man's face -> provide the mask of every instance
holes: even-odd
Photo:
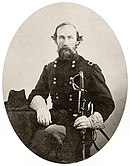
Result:
[[[62,27],[60,27],[57,31],[57,41],[56,41],[57,43],[59,56],[63,58],[63,59],[72,58],[76,51],[76,45],[77,41],[76,30],[72,25],[66,25]]]

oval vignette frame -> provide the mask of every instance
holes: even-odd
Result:
[[[21,26],[15,35],[9,47],[6,58],[4,67],[3,76],[3,89],[4,99],[5,103],[8,99],[10,90],[20,90],[25,89],[25,94],[27,98],[29,94],[36,83],[41,72],[43,66],[56,58],[56,48],[54,43],[50,37],[54,32],[55,27],[61,23],[66,21],[71,22],[76,26],[79,31],[84,37],[84,41],[80,44],[78,48],[78,52],[86,58],[96,63],[101,67],[106,79],[108,85],[110,89],[115,102],[116,108],[112,115],[110,116],[105,125],[106,125],[105,132],[111,137],[114,133],[119,123],[123,113],[125,105],[127,92],[127,73],[126,66],[122,50],[118,41],[116,37],[111,29],[103,19],[95,13],[89,9],[83,6],[72,3],[57,3],[45,7],[39,10],[29,17]],[[107,142],[98,131],[98,138],[96,142],[101,149]],[[64,11],[69,7],[72,9],[68,12],[76,13],[79,20],[77,22],[76,16],[64,13],[63,15],[59,15],[60,11]],[[12,120],[13,115],[11,114],[9,118],[13,127],[17,134],[21,137],[22,133],[18,134],[15,123],[16,123],[15,119]],[[92,146],[91,151],[92,155],[96,153],[95,149]],[[42,55],[45,51],[46,56]],[[80,18],[84,18],[84,20],[80,19]],[[54,22],[50,22],[51,19]],[[17,117],[17,115],[14,116]]]

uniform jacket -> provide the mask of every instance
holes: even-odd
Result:
[[[85,107],[87,108],[87,104],[91,101],[93,103],[94,107],[94,111],[95,111],[99,112],[102,116],[105,122],[114,109],[114,103],[110,91],[107,86],[103,75],[101,70],[98,65],[84,59],[82,56],[78,55],[78,57],[79,58],[68,61],[64,61],[59,58],[58,58],[52,62],[47,65],[45,65],[42,72],[38,82],[37,83],[37,84],[29,96],[29,103],[35,95],[41,95],[45,100],[46,101],[49,95],[50,94],[52,101],[54,110],[55,109],[64,109],[74,113],[77,109],[78,101],[78,91],[74,90],[72,86],[72,78],[81,71],[83,71],[84,75],[85,89],[85,95],[86,103]],[[75,82],[78,86],[79,84],[79,78],[77,77],[75,78]]]

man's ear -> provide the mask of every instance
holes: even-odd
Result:
[[[76,44],[76,49],[77,47],[81,42],[82,41],[77,41]]]
[[[53,36],[50,37],[55,41],[55,37]]]
[[[51,36],[51,37],[55,42],[57,45],[57,41],[55,36]]]

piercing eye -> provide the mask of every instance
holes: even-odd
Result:
[[[68,35],[68,38],[69,40],[74,38],[70,35],[69,37]]]
[[[64,36],[60,35],[58,38],[61,40],[65,39],[64,38]]]

